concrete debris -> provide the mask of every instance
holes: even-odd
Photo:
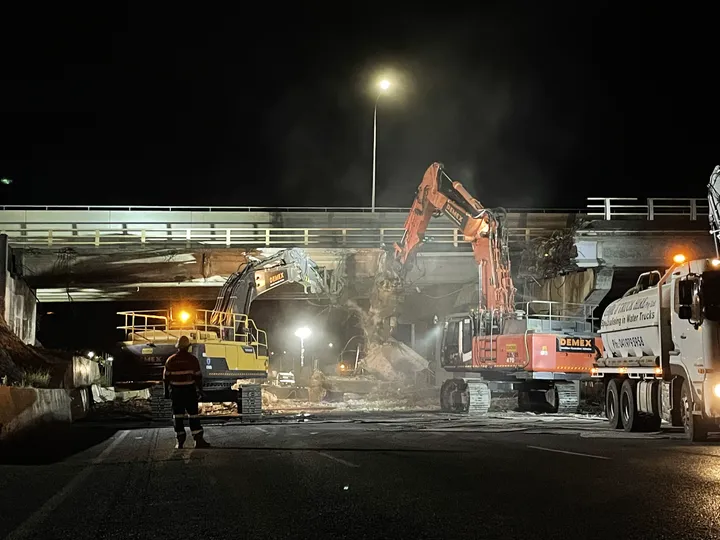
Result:
[[[200,414],[215,415],[231,415],[237,413],[237,407],[236,403],[232,402],[223,402],[221,403],[200,403]]]
[[[384,252],[378,262],[378,269],[370,296],[370,309],[366,312],[353,303],[349,307],[359,314],[366,344],[366,354],[360,366],[368,373],[384,381],[391,381],[406,385],[414,385],[417,380],[417,374],[428,369],[428,361],[407,345],[391,337],[397,326],[405,293],[405,285],[401,270],[390,254]]]
[[[308,391],[309,393],[309,401],[316,403],[321,401],[325,395],[327,390],[331,387],[326,378],[323,372],[319,370],[315,370],[310,378]]]
[[[136,399],[127,401],[115,401],[95,402],[93,406],[92,416],[96,418],[139,416],[151,416],[151,403],[149,399]]]
[[[129,390],[119,391],[112,387],[103,387],[96,385],[92,386],[93,401],[96,403],[112,402],[116,401],[123,402],[137,400],[146,400],[150,399],[150,389],[136,390]]]
[[[381,380],[397,382],[406,385],[415,385],[418,373],[428,369],[428,361],[407,345],[392,338],[388,338],[384,343],[369,344],[366,356],[361,362],[363,368],[368,372],[376,376]]]

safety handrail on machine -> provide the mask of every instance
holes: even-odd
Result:
[[[571,303],[554,301],[536,300],[532,300],[516,304],[517,308],[524,312],[525,317],[531,319],[539,319],[552,321],[595,322],[595,317],[594,312],[598,305],[582,303]]]
[[[258,328],[253,320],[244,314],[232,313],[232,325],[213,324],[211,320],[213,312],[209,310],[194,310],[185,322],[172,316],[172,310],[147,310],[143,311],[124,311],[117,314],[125,317],[125,324],[116,328],[125,331],[126,340],[138,340],[154,343],[160,341],[171,341],[189,333],[191,338],[207,339],[213,335],[217,340],[228,341],[233,341],[253,347],[261,348],[266,352],[268,344],[266,332]],[[192,332],[198,332],[198,336],[192,336]]]

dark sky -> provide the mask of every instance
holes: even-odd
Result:
[[[21,4],[25,12],[0,7],[0,172],[15,182],[0,192],[5,204],[302,205],[368,205],[370,200],[373,95],[372,84],[384,72],[396,83],[392,94],[379,100],[378,205],[408,206],[425,168],[434,160],[444,161],[452,178],[462,181],[486,206],[582,206],[586,196],[703,196],[708,175],[720,159],[717,78],[718,39],[711,12],[691,11],[670,3],[671,11],[657,11],[658,3],[550,2],[504,2],[468,2],[469,8],[451,8],[447,2],[391,9],[390,4],[337,3],[320,10],[305,2],[286,8],[283,3],[206,4],[136,3]]]

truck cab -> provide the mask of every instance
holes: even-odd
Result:
[[[683,405],[691,408],[693,416],[700,420],[701,427],[720,432],[720,259],[703,259],[686,262],[680,265],[673,271],[672,309],[670,311],[672,348],[669,352],[669,361],[671,373],[676,377],[684,376],[690,383],[692,402]]]

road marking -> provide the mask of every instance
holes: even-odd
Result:
[[[266,434],[267,434],[271,433],[267,430],[261,427],[255,426],[253,426],[255,429]]]
[[[93,465],[98,464],[104,461],[109,455],[122,441],[129,433],[129,430],[124,430],[117,436],[109,446],[105,448],[102,453],[95,458],[92,462]]]
[[[19,540],[25,538],[35,537],[35,529],[45,521],[45,520],[94,470],[96,465],[104,461],[123,439],[128,435],[129,431],[125,430],[120,432],[105,450],[101,454],[91,461],[91,464],[82,470],[59,491],[49,499],[38,509],[8,535],[5,540]]]
[[[603,456],[581,453],[556,449],[546,448],[545,447],[533,446],[528,445],[527,448],[551,452],[566,454],[597,459],[607,460],[611,460],[611,458]]]
[[[353,463],[337,457],[331,455],[324,452],[318,452],[320,451],[316,452],[316,453],[322,456],[352,468],[358,468],[361,466],[360,465]]]

